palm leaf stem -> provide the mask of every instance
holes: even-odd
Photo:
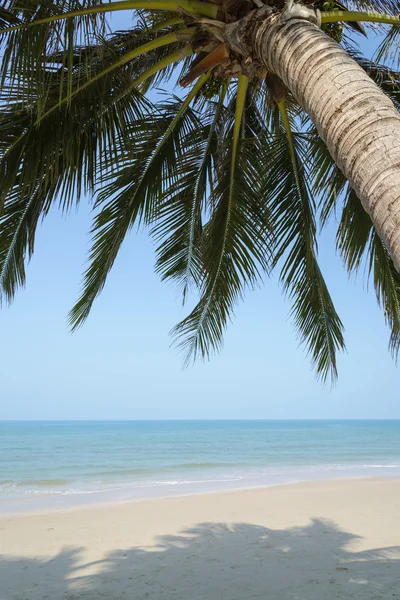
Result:
[[[297,186],[300,194],[301,194],[301,185],[299,172],[298,170],[297,157],[294,145],[293,136],[287,111],[285,97],[277,103],[278,107],[282,120],[283,125],[287,135],[289,151],[291,156]]]
[[[124,0],[119,2],[112,2],[65,13],[53,15],[22,24],[14,25],[10,27],[0,30],[0,35],[7,33],[61,20],[66,19],[107,12],[131,10],[156,10],[174,12],[178,12],[182,9],[191,14],[198,14],[207,17],[216,18],[218,10],[218,6],[210,3],[194,0]]]
[[[179,24],[184,22],[183,18],[176,16],[175,16],[164,21],[157,23],[144,31],[144,34],[148,35],[150,33],[154,33],[159,31],[163,29],[174,25]]]
[[[238,85],[235,112],[235,119],[233,131],[232,142],[231,169],[227,213],[224,230],[224,234],[220,249],[218,263],[211,289],[200,316],[198,325],[198,329],[201,329],[203,322],[213,298],[225,253],[226,243],[228,233],[230,224],[230,217],[232,208],[233,194],[233,187],[234,181],[236,160],[238,144],[244,111],[249,78],[241,72],[238,79]]]
[[[138,86],[151,76],[169,65],[186,57],[194,53],[193,49],[188,45],[174,53],[169,55],[152,66],[138,77],[134,79],[130,85],[123,93],[120,97],[117,98],[117,102],[123,95],[130,92],[133,88]]]
[[[201,198],[203,191],[201,182],[206,166],[213,135],[220,115],[227,92],[228,84],[226,83],[221,90],[213,121],[210,129],[204,154],[195,185],[195,200],[192,207],[190,224],[188,248],[187,255],[188,255],[187,262],[185,280],[186,281],[183,292],[183,302],[185,302],[187,292],[188,284],[190,277],[192,259],[194,254],[196,221],[195,216],[199,209]]]
[[[393,25],[400,25],[400,16],[394,16],[387,14],[382,14],[374,12],[344,11],[323,11],[321,14],[321,23],[349,22],[356,21],[362,21]]]

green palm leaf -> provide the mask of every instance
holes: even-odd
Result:
[[[116,96],[111,96],[113,104],[117,102],[122,97],[127,94],[140,83],[168,67],[171,63],[167,59],[167,63],[159,68],[158,64],[163,58],[159,51],[164,47],[179,43],[185,36],[190,30],[185,30],[181,32],[175,32],[159,37],[150,36],[150,41],[140,44],[142,36],[124,36],[120,34],[116,36],[109,42],[103,44],[101,61],[96,57],[89,69],[87,64],[83,68],[81,64],[70,85],[65,86],[64,74],[62,70],[52,75],[51,86],[46,95],[47,104],[42,105],[43,114],[37,108],[36,97],[40,98],[40,91],[36,90],[35,99],[31,107],[31,115],[36,118],[37,123],[59,111],[65,104],[69,105],[76,96],[95,84],[102,84],[101,79],[105,80],[107,85],[112,85],[108,76],[117,70],[123,73],[126,65],[129,76],[136,75],[126,88]],[[23,141],[24,137],[30,134],[31,129],[27,128],[3,154],[3,158]],[[149,52],[153,54],[151,63],[153,68],[155,50],[157,53],[156,68],[155,72],[148,72],[148,61],[146,56]],[[116,47],[123,45],[123,52],[116,55]],[[88,102],[87,98],[79,98],[79,102]],[[171,48],[168,49],[167,58],[171,53]],[[83,82],[81,75],[83,69],[84,77]],[[103,103],[106,99],[104,94],[102,99]],[[132,45],[134,49],[128,50]],[[57,90],[59,86],[59,90],[57,99]]]
[[[351,55],[366,72],[369,76],[392,101],[396,108],[400,111],[400,72],[379,63],[379,54],[377,57],[377,62],[364,58],[359,52],[351,52]]]
[[[207,193],[213,187],[212,172],[218,141],[216,131],[223,107],[227,86],[223,85],[218,102],[212,103],[207,113],[202,115],[202,126],[184,141],[185,152],[181,154],[177,167],[179,174],[176,181],[168,189],[158,215],[157,223],[153,230],[153,234],[158,242],[156,270],[163,279],[170,279],[177,282],[182,292],[184,303],[192,283],[199,287],[203,273],[201,254],[201,246],[203,229],[202,218],[206,210]]]
[[[40,194],[35,193],[23,197],[17,192],[12,195],[0,219],[0,306],[4,297],[8,302],[12,300],[18,287],[25,284],[25,266],[26,254],[30,258],[33,253],[35,233],[38,222],[43,213],[43,201]]]
[[[121,171],[116,180],[111,182],[99,195],[96,206],[101,209],[95,219],[93,228],[94,242],[90,257],[90,265],[86,272],[83,291],[79,300],[70,313],[70,320],[73,330],[82,325],[89,313],[95,299],[104,287],[108,273],[112,267],[122,243],[129,229],[137,222],[143,220],[150,222],[154,217],[159,199],[162,195],[165,172],[169,180],[174,180],[174,158],[181,145],[182,133],[198,125],[195,116],[187,108],[208,76],[204,76],[191,90],[184,101],[171,104],[154,117],[148,116],[144,132],[140,121],[133,125],[130,134],[135,143],[133,149],[132,156],[127,156],[128,164]],[[122,151],[127,154],[128,148],[124,144]]]
[[[75,81],[80,72],[86,80],[86,73],[91,70],[92,52],[79,51],[79,72],[76,71],[77,48],[82,47],[93,48],[95,40],[100,40],[99,47],[104,45],[107,23],[104,16],[106,12],[127,9],[154,8],[153,4],[162,11],[179,10],[184,7],[189,11],[197,9],[208,15],[216,11],[216,7],[211,4],[189,0],[184,0],[180,4],[167,0],[137,2],[126,0],[122,2],[111,2],[103,5],[96,1],[86,0],[83,5],[75,0],[68,0],[68,2],[54,3],[49,2],[42,4],[39,11],[24,13],[20,18],[24,23],[0,31],[0,43],[3,47],[3,54],[1,64],[1,80],[3,85],[10,80],[16,88],[23,83],[26,90],[29,83],[36,96],[38,112],[42,111],[47,101],[47,96],[52,85],[56,58],[58,62],[56,67],[63,72],[62,82],[66,87],[68,96],[72,91]],[[17,8],[16,15],[21,14]],[[141,13],[136,11],[137,17]]]
[[[290,122],[282,101],[280,105],[283,123],[287,136],[283,132],[278,130],[268,152],[268,172],[266,180],[266,193],[270,207],[272,224],[276,241],[275,264],[283,261],[280,276],[284,289],[292,303],[291,314],[301,339],[310,353],[318,375],[325,381],[330,376],[333,383],[337,376],[337,351],[344,349],[343,326],[335,309],[317,261],[315,210],[305,179],[305,169],[301,165],[307,163],[306,154],[306,144],[292,134]]]
[[[371,239],[370,258],[370,270],[373,271],[374,286],[379,304],[383,307],[385,319],[391,331],[389,343],[389,347],[395,359],[398,358],[400,347],[400,277],[387,250],[375,231]]]
[[[68,66],[71,72],[74,47],[84,44],[93,44],[93,40],[104,36],[108,27],[103,13],[95,13],[98,1],[86,0],[82,4],[76,0],[69,0],[62,2],[44,2],[40,4],[33,1],[25,0],[21,3],[8,2],[11,27],[0,30],[0,46],[3,50],[1,65],[1,80],[3,85],[7,80],[12,81],[17,85],[23,83],[27,85],[29,81],[35,91],[41,89],[45,95],[50,74],[41,67],[45,61],[45,57],[55,53],[60,54],[62,66]],[[53,24],[45,23],[40,17],[54,19],[62,18],[71,7],[92,14],[85,14],[79,19],[57,21]],[[33,19],[39,23],[34,28],[26,26]],[[20,25],[11,25],[14,19],[19,21]]]
[[[324,142],[320,137],[313,124],[308,130],[305,138],[308,142],[308,149],[310,177],[310,188],[314,196],[319,198],[318,206],[320,215],[321,227],[324,227],[335,210],[338,202],[346,188],[347,181],[333,160]]]
[[[384,61],[393,64],[397,67],[399,66],[400,34],[400,26],[392,26],[386,34],[379,46],[375,54],[375,60],[378,62]]]
[[[389,346],[393,355],[397,358],[400,346],[400,277],[387,250],[375,230],[369,216],[364,210],[353,190],[348,189],[341,220],[337,234],[337,245],[349,272],[357,272],[363,263],[363,259],[367,257],[367,276],[373,278],[374,287],[379,305],[383,308],[385,319],[391,331]]]
[[[11,24],[10,27],[0,30],[0,36],[15,31],[26,29],[36,28],[43,24],[54,23],[75,18],[83,19],[82,17],[118,11],[152,10],[159,11],[179,12],[180,7],[184,9],[189,13],[198,14],[208,17],[216,17],[217,13],[217,7],[211,3],[193,0],[179,0],[179,3],[173,0],[123,0],[108,3],[94,2],[85,2],[81,4],[75,1],[70,3],[66,2],[45,2],[41,7],[41,14],[34,13],[27,11],[22,11],[22,19],[20,15],[21,11],[18,6],[15,12],[10,10],[2,12],[2,17],[3,21],[7,21],[8,14],[13,22],[17,16],[21,22],[17,24]],[[37,7],[37,2],[26,2],[25,5],[33,8]],[[76,5],[76,9],[71,10],[72,5]],[[43,15],[43,12],[48,14]]]
[[[360,11],[365,11],[381,13],[386,13],[394,15],[398,14],[398,7],[397,0],[357,0],[356,3],[345,0],[343,3],[348,8],[356,9]]]
[[[343,207],[342,214],[337,233],[337,247],[344,261],[346,267],[349,273],[353,271],[357,272],[362,262],[362,258],[368,247],[373,231],[373,226],[370,218],[363,208],[359,200],[352,189],[348,187]]]
[[[208,357],[212,349],[217,349],[221,346],[223,331],[235,305],[247,287],[252,287],[269,268],[268,259],[270,255],[269,236],[255,218],[251,208],[252,204],[257,201],[256,166],[251,158],[257,149],[257,140],[247,140],[241,137],[247,94],[248,80],[246,76],[239,75],[234,124],[229,128],[230,136],[221,149],[220,165],[215,167],[221,174],[210,199],[212,214],[204,229],[203,240],[204,279],[202,283],[200,300],[188,317],[176,326],[173,331],[176,342],[185,354],[187,362],[199,356]],[[221,137],[221,141],[226,140],[228,136]]]
[[[104,152],[113,154],[131,119],[141,117],[149,104],[134,87],[127,92],[127,73],[119,73],[111,78],[113,87],[104,88],[111,83],[110,78],[104,80],[86,90],[84,102],[77,102],[69,107],[65,106],[50,114],[37,125],[35,123],[37,113],[33,107],[26,105],[23,99],[17,96],[11,103],[7,94],[7,105],[0,116],[0,147],[2,154],[0,161],[0,176],[2,183],[0,202],[7,202],[7,196],[16,186],[28,195],[39,187],[45,197],[50,190],[64,190],[62,201],[65,206],[79,199],[81,192],[89,189],[94,183],[96,170],[104,165]],[[124,101],[116,103],[112,102],[113,97],[122,88]],[[49,193],[48,202],[55,198],[54,193]],[[81,128],[75,127],[78,121]]]

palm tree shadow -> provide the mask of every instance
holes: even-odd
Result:
[[[352,552],[348,545],[358,537],[340,529],[332,522],[314,519],[308,526],[276,530],[246,523],[203,523],[178,535],[160,537],[156,546],[123,548],[109,553],[103,560],[91,563],[83,561],[83,548],[66,548],[49,561],[3,557],[0,569],[0,600],[90,600],[94,599],[123,600],[162,600],[247,600],[263,598],[270,600],[310,600],[363,598],[363,600],[400,599],[400,547],[381,548],[362,552]]]

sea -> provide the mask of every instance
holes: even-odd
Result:
[[[0,421],[0,513],[67,508],[76,505],[238,489],[248,487],[268,486],[295,482],[355,477],[400,477],[400,420],[384,421],[305,420],[288,421],[228,421]]]

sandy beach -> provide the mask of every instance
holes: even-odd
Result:
[[[0,518],[0,600],[79,600],[104,598],[108,600],[143,599],[162,600],[248,600],[252,599],[287,600],[361,599],[400,598],[400,479],[367,479],[295,484],[266,488],[192,496],[164,498],[103,506],[89,506],[59,512],[6,516]]]

